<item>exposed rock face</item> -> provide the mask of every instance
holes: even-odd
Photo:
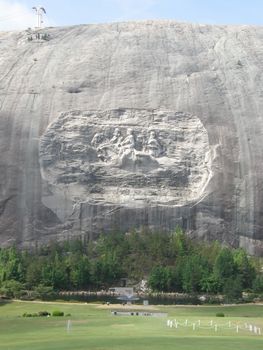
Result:
[[[0,33],[0,134],[1,164],[0,244],[9,244],[15,241],[19,244],[28,245],[53,239],[96,233],[116,229],[123,231],[142,226],[170,231],[178,224],[193,235],[205,239],[216,239],[245,247],[251,253],[262,254],[263,200],[262,172],[263,156],[262,138],[263,120],[261,114],[263,103],[263,27],[235,27],[180,24],[173,22],[150,22],[79,26],[68,28],[46,28],[44,37],[26,33]]]

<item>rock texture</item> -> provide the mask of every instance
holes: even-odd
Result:
[[[104,204],[106,203],[135,208],[143,208],[155,205],[166,206],[181,206],[193,203],[201,199],[212,175],[212,151],[209,146],[208,135],[200,120],[196,117],[184,114],[161,111],[116,109],[102,112],[92,111],[83,113],[76,111],[62,114],[47,130],[41,137],[40,148],[40,158],[42,177],[49,185],[51,190],[66,202],[70,200],[75,204],[80,202]],[[53,198],[43,196],[42,200],[64,221],[66,213],[64,209],[60,214],[56,210],[59,206]]]
[[[38,35],[32,32],[0,33],[0,186],[0,242],[3,246],[14,242],[24,246],[75,236],[92,235],[117,229],[124,231],[145,226],[170,232],[179,224],[190,234],[201,239],[216,239],[237,246],[244,246],[251,254],[262,254],[263,200],[263,149],[262,145],[263,123],[263,27],[239,26],[214,26],[183,24],[170,21],[149,21],[46,29]]]

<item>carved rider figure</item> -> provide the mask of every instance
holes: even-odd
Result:
[[[162,147],[158,138],[155,131],[151,131],[149,137],[149,138],[146,144],[146,150],[150,155],[154,157],[158,157],[161,155],[162,151]]]
[[[117,147],[121,147],[120,146],[123,140],[123,136],[122,138],[120,130],[121,129],[117,128],[114,131],[113,136],[110,141],[110,143],[116,145]]]
[[[98,155],[100,159],[104,161],[108,161],[113,157],[117,155],[118,155],[120,146],[123,139],[123,138],[119,129],[117,127],[114,131],[112,138],[99,145],[97,148]]]
[[[91,146],[95,148],[96,148],[100,145],[104,138],[104,135],[101,133],[96,133],[93,137],[92,141],[91,142]]]
[[[120,147],[121,145],[120,156],[121,156],[130,154],[135,148],[135,140],[134,133],[133,129],[129,129],[131,128],[127,129],[127,135],[123,141],[121,142]]]

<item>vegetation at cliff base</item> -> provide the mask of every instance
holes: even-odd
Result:
[[[48,246],[37,248],[31,251],[19,250],[14,247],[0,249],[0,294],[9,297],[20,297],[32,291],[31,295],[41,298],[55,291],[69,290],[94,290],[105,289],[118,284],[121,278],[128,278],[134,285],[143,279],[147,279],[149,288],[156,292],[170,292],[224,294],[228,300],[235,300],[240,299],[243,291],[253,291],[257,293],[263,293],[263,278],[256,260],[248,256],[243,249],[232,249],[221,246],[218,242],[208,243],[193,241],[178,228],[175,233],[169,234],[150,232],[133,232],[125,234],[117,233],[102,235],[95,241],[72,240],[61,243],[53,243]]]

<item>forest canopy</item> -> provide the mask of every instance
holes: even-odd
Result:
[[[174,233],[168,234],[147,231],[139,232],[102,234],[96,241],[88,240],[71,240],[60,243],[56,242],[30,251],[26,250],[20,250],[14,247],[0,249],[0,294],[11,297],[18,296],[24,290],[32,290],[44,293],[50,291],[99,290],[118,285],[122,278],[126,278],[133,285],[145,278],[148,282],[148,286],[151,291],[158,292],[170,292],[224,294],[236,299],[241,297],[243,291],[263,292],[263,277],[256,259],[249,257],[243,249],[233,249],[222,246],[217,242],[207,243],[193,241],[178,228]]]

